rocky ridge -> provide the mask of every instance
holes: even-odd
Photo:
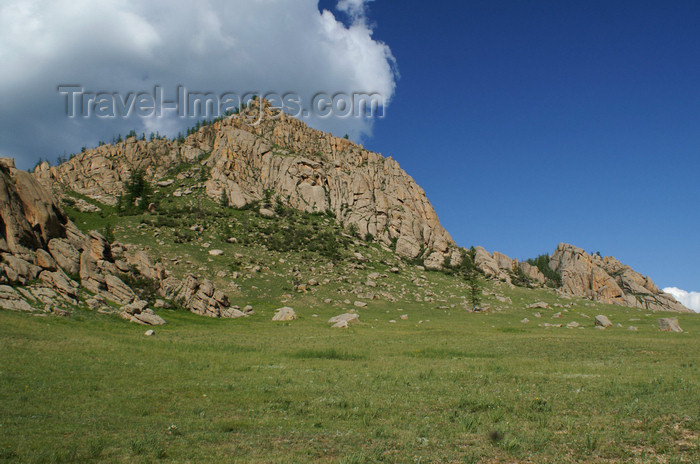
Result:
[[[583,249],[564,243],[560,243],[553,254],[550,261],[550,268],[558,272],[562,278],[561,293],[569,295],[588,298],[602,303],[641,308],[646,310],[657,311],[691,312],[671,295],[660,290],[649,277],[642,275],[613,257],[602,257],[596,254],[588,254]]]
[[[579,297],[606,304],[611,304],[656,311],[692,312],[680,303],[671,295],[660,290],[649,277],[642,275],[613,257],[601,257],[596,254],[590,255],[582,249],[569,244],[560,243],[550,258],[549,268],[561,275],[562,283],[556,292],[566,297]],[[475,266],[488,277],[511,284],[515,272],[519,269],[529,281],[531,286],[544,286],[546,282],[545,276],[536,266],[513,259],[499,252],[490,253],[481,247],[475,247]]]

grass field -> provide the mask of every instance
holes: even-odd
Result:
[[[594,331],[591,319],[576,318],[586,329],[548,329],[519,322],[524,316],[533,319],[533,310],[517,309],[489,314],[414,306],[398,312],[399,306],[386,303],[360,310],[361,323],[348,330],[330,329],[327,319],[344,311],[340,308],[294,306],[300,318],[288,323],[271,323],[272,307],[259,307],[257,316],[241,320],[212,320],[181,311],[159,311],[170,322],[145,338],[144,329],[113,317],[81,311],[69,319],[0,311],[0,462],[110,462],[371,463],[460,463],[521,462],[700,463],[700,317],[680,315],[685,334],[660,333],[654,326],[658,316],[615,307],[612,322],[639,326],[638,333],[621,328]],[[567,313],[557,323],[575,319]],[[549,321],[549,310],[540,321]]]

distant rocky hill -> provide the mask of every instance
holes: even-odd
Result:
[[[41,182],[59,192],[68,189],[112,205],[124,190],[124,183],[135,169],[143,170],[149,179],[161,180],[171,168],[185,162],[200,162],[211,170],[205,185],[208,195],[218,201],[223,195],[230,205],[238,208],[272,195],[288,206],[307,212],[331,212],[345,227],[356,227],[361,236],[370,235],[406,258],[425,258],[429,267],[438,268],[453,254],[458,259],[457,247],[449,234],[441,225],[423,190],[394,160],[366,150],[350,141],[309,128],[301,121],[276,112],[263,101],[266,117],[258,124],[251,126],[243,116],[229,117],[203,127],[185,139],[146,141],[131,137],[120,143],[90,149],[55,167],[43,163],[34,172]],[[252,118],[260,108],[255,100],[246,111]]]
[[[596,254],[588,254],[582,249],[568,244],[560,243],[551,258],[550,267],[560,273],[562,280],[562,293],[588,298],[604,303],[643,308],[649,310],[665,310],[681,312],[692,312],[680,303],[671,295],[659,290],[649,276],[645,277],[628,266],[623,264],[614,257],[602,257]]]
[[[618,305],[656,311],[691,312],[671,295],[660,290],[650,278],[642,275],[613,257],[602,257],[596,254],[588,254],[582,249],[568,244],[560,243],[550,258],[547,266],[561,276],[561,285],[557,290],[560,295],[585,298],[601,303]],[[526,262],[521,262],[498,252],[490,253],[480,247],[476,247],[475,264],[486,276],[511,283],[519,270],[528,279],[531,286],[543,286],[546,282],[545,275],[536,267]]]

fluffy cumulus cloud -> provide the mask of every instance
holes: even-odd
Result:
[[[690,292],[674,287],[663,288],[663,291],[672,295],[680,302],[686,307],[700,313],[700,292]]]
[[[58,85],[78,85],[87,91],[117,93],[128,96],[129,92],[153,91],[155,85],[161,86],[166,100],[175,99],[179,84],[191,92],[234,93],[241,95],[248,92],[294,93],[300,97],[302,106],[310,107],[315,94],[379,93],[387,104],[394,94],[396,75],[394,60],[389,46],[374,39],[366,14],[366,0],[339,0],[335,12],[319,10],[318,0],[210,0],[203,2],[179,0],[6,0],[0,6],[0,60],[4,69],[0,75],[0,100],[3,106],[0,116],[0,155],[17,157],[20,166],[27,167],[40,157],[47,159],[104,140],[109,141],[116,133],[160,131],[172,135],[192,123],[169,113],[157,118],[66,118],[66,96],[57,91]],[[349,117],[322,117],[313,115],[306,121],[318,128],[359,138],[371,132],[372,119]]]

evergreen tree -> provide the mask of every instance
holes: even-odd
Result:
[[[472,270],[467,277],[467,284],[469,292],[468,295],[469,301],[472,306],[472,310],[477,311],[481,302],[481,284],[479,278],[478,272],[476,270]]]

